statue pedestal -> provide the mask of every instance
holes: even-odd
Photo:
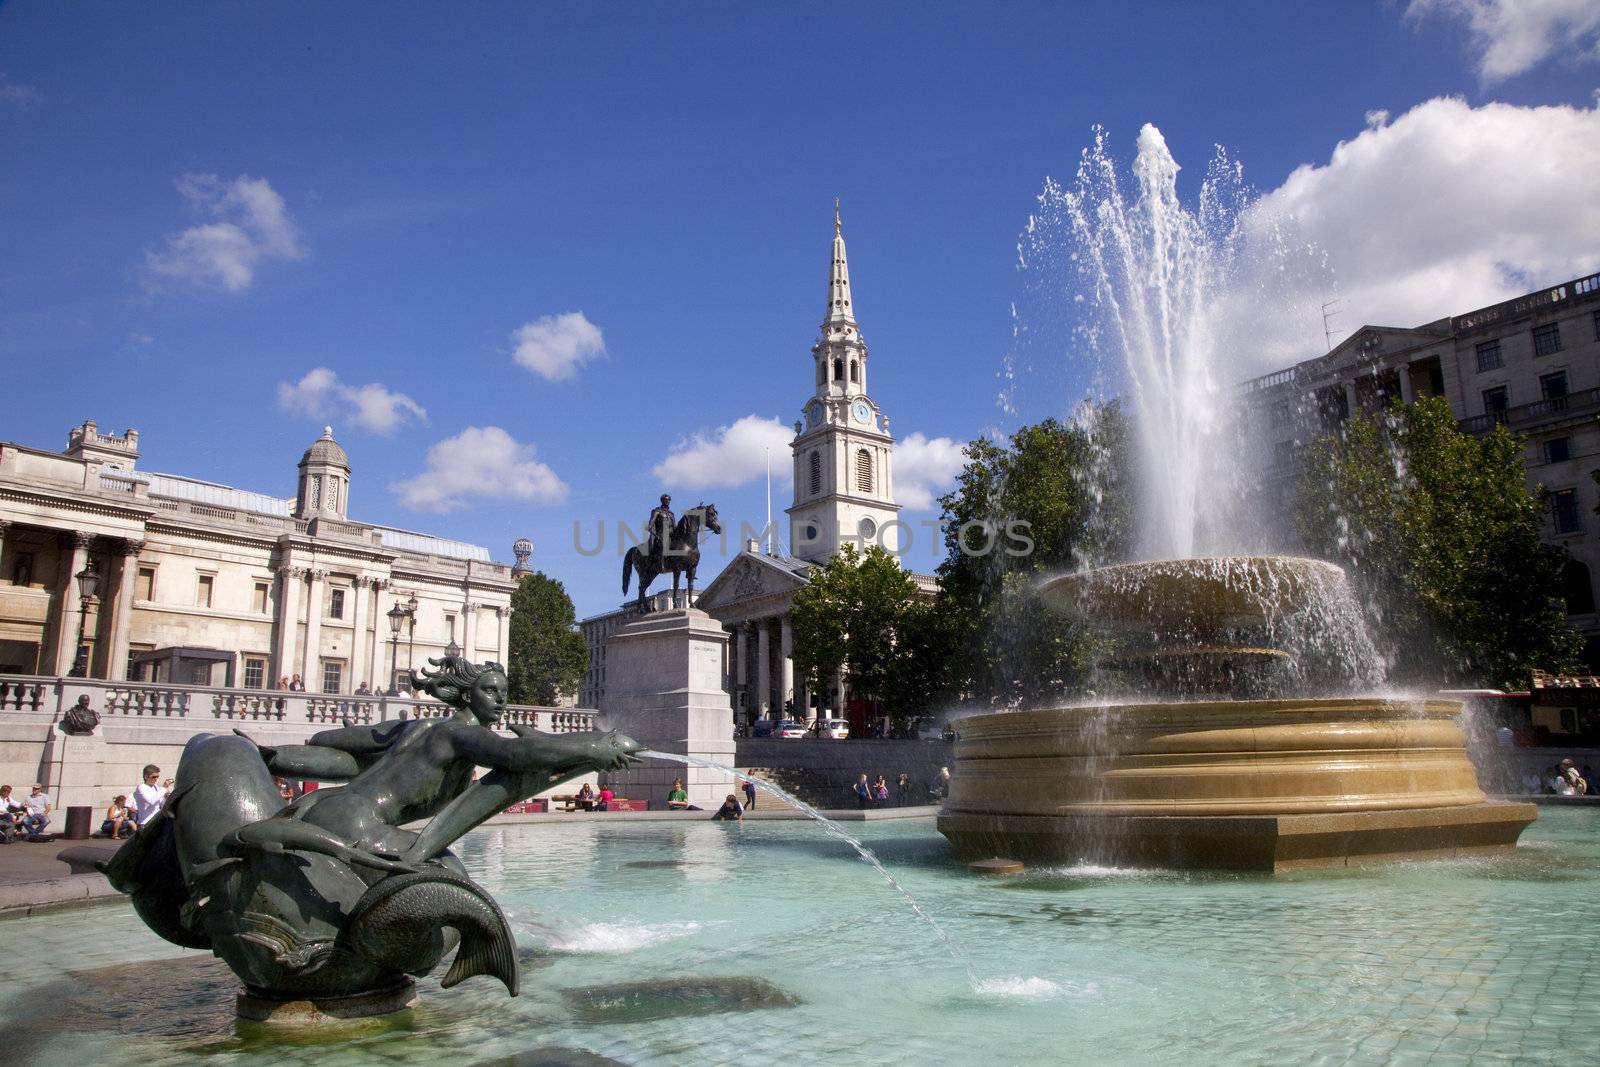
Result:
[[[53,726],[45,744],[44,762],[48,769],[46,780],[47,791],[51,792],[54,806],[59,815],[52,815],[52,830],[59,830],[67,808],[81,806],[103,809],[102,790],[108,744],[99,733],[88,735],[68,735]],[[98,829],[98,822],[94,822],[93,829]]]
[[[414,1007],[418,1001],[414,982],[408,980],[399,986],[343,997],[325,997],[294,1000],[276,1000],[243,993],[236,994],[236,1014],[239,1019],[272,1027],[289,1029],[312,1027],[391,1014]]]
[[[719,622],[704,612],[693,608],[647,614],[612,634],[606,645],[606,696],[601,711],[605,725],[629,735],[646,748],[680,754],[732,766],[735,751],[731,702],[722,682],[726,675],[728,635]],[[604,779],[620,797],[649,800],[650,810],[664,810],[673,778],[683,778],[690,803],[713,812],[728,793],[737,791],[737,780],[724,772],[662,760],[649,760],[629,770],[606,772]]]

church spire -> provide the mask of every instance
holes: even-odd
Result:
[[[827,314],[823,322],[824,332],[832,324],[848,324],[854,326],[856,322],[853,311],[845,244],[842,235],[842,223],[839,211],[839,199],[835,197],[835,236],[833,241]]]

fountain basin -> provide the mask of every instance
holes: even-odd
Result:
[[[957,773],[937,825],[962,859],[998,855],[1034,862],[1086,861],[1114,865],[1271,870],[1511,848],[1535,815],[1533,805],[1490,803],[1478,786],[1459,723],[1460,703],[1446,700],[1404,701],[1378,698],[1296,699],[1135,704],[985,714],[961,719],[955,755]]]

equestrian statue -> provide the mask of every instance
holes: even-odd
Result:
[[[504,714],[509,684],[503,666],[449,655],[428,661],[438,670],[411,673],[411,686],[454,709],[448,717],[404,719],[321,731],[304,744],[265,748],[242,734],[198,734],[186,744],[164,807],[101,868],[153,932],[180,946],[209,950],[226,962],[246,986],[238,1010],[250,1018],[269,1018],[277,1003],[306,1000],[339,1014],[379,1013],[410,1004],[412,977],[427,975],[453,947],[457,953],[441,984],[448,987],[476,974],[492,974],[515,996],[519,988],[515,943],[501,909],[447,847],[459,837],[512,804],[586,772],[622,768],[637,762],[638,743],[615,732],[550,734],[513,724],[509,738],[490,729]],[[273,776],[343,785],[313,790],[285,805]]]
[[[633,571],[639,573],[638,608],[640,612],[650,611],[646,598],[648,586],[662,573],[670,571],[673,578],[673,602],[677,602],[680,574],[687,576],[687,598],[692,602],[696,572],[700,558],[701,525],[719,535],[722,531],[715,505],[702,503],[690,508],[674,524],[669,495],[662,494],[660,505],[651,511],[646,527],[648,534],[647,545],[630,547],[624,556],[622,591],[627,594]]]

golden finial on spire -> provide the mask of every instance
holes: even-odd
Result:
[[[835,198],[835,225],[836,237],[841,231],[842,224],[840,214],[840,199],[837,195]]]

